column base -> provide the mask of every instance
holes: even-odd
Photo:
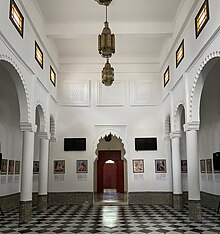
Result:
[[[47,199],[48,199],[47,195],[38,195],[38,210],[42,212],[47,212],[47,206],[48,204]]]
[[[183,194],[173,194],[173,205],[174,209],[178,211],[182,211],[183,209]]]
[[[189,210],[189,219],[192,220],[197,221],[201,221],[202,219],[201,203],[201,201],[199,200],[188,200]]]
[[[19,222],[22,223],[26,223],[31,220],[32,216],[32,201],[20,201],[19,214]]]

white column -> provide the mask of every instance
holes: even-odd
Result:
[[[172,158],[173,176],[173,193],[176,194],[182,194],[182,189],[181,172],[181,163],[180,146],[180,140],[182,133],[181,131],[175,131],[170,134],[170,136],[172,140]]]
[[[171,142],[169,134],[168,136],[165,136],[164,138],[165,148],[167,156],[168,163],[170,166],[172,162],[171,153]],[[170,188],[172,189],[173,186],[172,181],[172,166],[169,167],[170,175]]]
[[[200,188],[199,169],[199,159],[198,154],[197,135],[197,131],[199,128],[199,123],[197,122],[192,122],[184,125],[184,129],[186,132],[186,141],[187,155],[188,175],[188,199],[191,200],[200,200]]]
[[[32,189],[33,171],[33,167],[34,147],[34,132],[32,131],[24,131],[23,134],[23,143],[22,158],[22,162],[21,181],[21,190],[20,201],[32,201]]]
[[[48,185],[48,163],[49,145],[49,140],[44,138],[40,140],[40,152],[39,169],[39,181],[38,194],[41,195],[47,195]]]

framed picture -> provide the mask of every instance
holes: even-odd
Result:
[[[54,174],[65,174],[65,160],[54,160]]]
[[[39,161],[33,161],[33,174],[39,174]]]
[[[142,159],[135,159],[137,160],[133,160],[133,173],[144,173],[144,160]]]
[[[6,174],[7,174],[8,163],[8,159],[2,159],[1,168],[1,174],[5,175]]]
[[[88,171],[88,160],[76,160],[76,173],[87,173]]]
[[[206,162],[205,164],[205,159],[201,159],[203,160],[200,160],[200,167],[201,173],[206,173],[206,164],[205,166]]]
[[[158,159],[156,160],[155,161],[155,172],[158,173],[166,173],[166,160],[164,159]]]
[[[20,161],[15,161],[15,174],[20,174]]]
[[[181,160],[181,172],[183,173],[187,173],[187,160]]]
[[[9,175],[13,175],[14,173],[14,160],[9,160],[8,173]]]
[[[207,173],[212,173],[212,159],[206,159],[206,169]]]

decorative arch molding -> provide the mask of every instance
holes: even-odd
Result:
[[[37,100],[37,103],[35,105],[35,111],[38,111],[39,116],[40,120],[39,132],[47,132],[46,123],[46,114],[45,107],[44,109],[42,102],[41,104],[40,100]]]
[[[171,131],[170,113],[168,113],[165,115],[164,130],[165,134],[165,138],[168,137],[168,139]]]
[[[17,92],[19,101],[20,115],[20,122],[22,126],[22,123],[30,123],[31,115],[30,100],[29,96],[30,96],[28,91],[26,82],[21,70],[15,61],[9,56],[5,54],[0,54],[0,63],[2,62],[6,62],[3,65],[8,71],[11,75],[16,87]],[[13,69],[10,68],[13,67]]]
[[[51,114],[50,117],[50,140],[51,142],[55,142],[56,140],[55,133],[56,131],[55,118],[53,114]]]
[[[215,58],[220,58],[220,51],[216,51],[212,52],[205,57],[199,67],[197,72],[195,76],[190,95],[189,106],[189,122],[194,121],[192,120],[199,121],[199,113],[200,99],[205,80],[199,79],[203,76],[201,74],[206,64],[211,60]]]
[[[181,116],[182,112],[185,108],[185,104],[183,100],[182,100],[179,102],[178,103],[174,111],[174,131],[182,129],[181,128]]]
[[[94,142],[95,155],[97,156],[97,151],[96,153],[97,146],[103,138],[111,132],[112,135],[116,137],[120,140],[121,140],[122,145],[124,149],[125,154],[126,153],[125,146],[125,142],[126,142],[124,134],[113,128],[111,128],[109,127],[104,130],[100,131],[96,136],[96,138]]]

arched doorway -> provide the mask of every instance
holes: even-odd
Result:
[[[121,158],[121,151],[119,150],[101,150],[98,152],[97,171],[97,193],[103,193],[104,189],[115,189],[117,193],[124,193],[124,162]],[[110,160],[114,162],[115,163],[106,163]]]
[[[105,196],[106,191],[115,191],[117,194],[116,198],[120,197],[121,201],[127,202],[127,161],[124,157],[125,153],[124,145],[122,142],[121,138],[117,136],[110,133],[102,137],[101,137],[97,146],[96,152],[97,156],[96,160],[94,162],[94,190],[95,194],[99,194],[99,197]],[[95,203],[96,201],[96,195],[95,197]]]

